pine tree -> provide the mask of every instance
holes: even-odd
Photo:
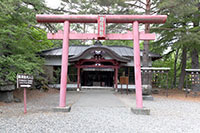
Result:
[[[0,2],[0,60],[0,85],[7,84],[12,84],[16,82],[16,73],[23,73],[32,74],[38,77],[42,73],[42,69],[43,61],[37,54],[40,50],[50,48],[52,44],[51,42],[47,40],[44,30],[40,29],[37,25],[35,18],[36,13],[45,13],[47,8],[43,0],[33,0],[35,1],[27,0],[5,0]]]
[[[154,43],[154,48],[157,51],[163,52],[165,50],[171,48],[171,51],[176,51],[176,49],[180,48],[182,52],[182,57],[181,66],[182,64],[181,76],[179,82],[179,86],[180,90],[182,88],[184,84],[185,71],[186,65],[186,60],[187,60],[186,56],[189,51],[193,56],[191,56],[193,61],[194,68],[198,68],[199,66],[198,60],[199,61],[198,57],[198,53],[200,46],[200,34],[199,19],[200,21],[199,14],[199,0],[164,0],[157,3],[157,6],[161,14],[167,14],[168,18],[166,23],[156,28],[154,28],[154,31],[158,31],[159,35],[161,36],[157,39],[159,40]]]

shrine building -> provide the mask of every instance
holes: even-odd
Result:
[[[129,78],[129,89],[135,89],[134,66],[134,57],[133,48],[128,46],[116,45],[107,46],[101,44],[98,40],[94,45],[69,45],[69,52],[68,79],[67,88],[73,88],[96,87],[102,87],[119,88],[119,80],[120,76],[125,76]],[[47,77],[49,84],[53,84],[55,88],[59,88],[60,78],[61,61],[62,53],[62,48],[55,48],[47,50],[41,52],[41,56],[45,58],[45,72],[47,73]],[[152,62],[162,57],[158,54],[149,52],[149,57],[150,61],[149,63],[149,67],[152,66]],[[142,67],[142,61],[143,51],[140,52],[141,62]]]

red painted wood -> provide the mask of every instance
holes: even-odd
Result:
[[[99,39],[112,40],[132,40],[134,39],[133,34],[132,32],[127,32],[129,33],[122,34],[118,33],[106,34],[106,37],[104,38],[98,38],[98,34],[90,33],[70,33],[69,38],[71,40],[95,40]],[[152,33],[148,33],[140,32],[139,38],[141,39],[139,40],[155,40],[156,36],[156,35]],[[57,32],[59,33],[49,33],[47,34],[47,38],[51,40],[61,40],[63,39],[63,35],[62,31]]]
[[[68,65],[68,60],[69,44],[69,31],[70,27],[69,27],[70,25],[68,21],[67,21],[65,22],[64,23],[64,33],[62,52],[62,60],[61,75],[61,79],[60,94],[60,101],[59,106],[61,107],[65,107],[66,105],[66,93],[67,81]]]
[[[134,43],[133,47],[134,53],[134,62],[135,78],[136,94],[136,107],[138,108],[142,108],[143,106],[142,91],[141,75],[141,71],[140,58],[140,53],[139,38],[139,24],[136,20],[133,24],[133,27],[134,31],[133,29],[134,39]]]
[[[113,64],[114,65],[119,65],[116,63],[118,62],[112,59],[104,59],[102,58],[98,60],[94,59],[84,59],[80,60],[78,64],[82,65],[83,63],[88,62],[99,62],[97,63],[105,62],[109,62]]]
[[[40,15],[36,15],[36,18],[37,22],[42,23],[64,23],[64,21],[68,21],[71,23],[97,23],[98,19],[98,15],[50,15],[38,14]],[[167,15],[105,15],[106,17],[106,23],[134,23],[132,22],[137,21],[140,23],[165,23],[167,18]]]
[[[133,25],[133,33],[128,32],[127,34],[106,34],[101,38],[98,34],[74,33],[69,33],[69,23],[97,23],[98,21],[98,15],[36,15],[36,18],[38,22],[43,23],[64,23],[64,34],[62,33],[48,34],[48,39],[58,39],[62,40],[63,38],[63,43],[62,64],[61,79],[60,100],[60,107],[64,107],[65,106],[66,94],[67,72],[68,62],[68,48],[69,40],[77,40],[75,39],[86,40],[102,39],[109,40],[134,40],[134,58],[135,68],[136,90],[136,102],[137,108],[142,108],[142,99],[141,78],[140,61],[140,57],[139,40],[154,40],[155,38],[155,34],[149,34],[139,33],[139,23],[165,23],[168,16],[164,15],[105,15],[106,19],[106,23],[132,23]],[[92,65],[88,65],[86,66],[81,66],[82,68],[86,67],[87,68],[91,67],[96,68],[94,67],[107,68],[116,68],[115,80],[115,84],[117,88],[117,77],[119,64],[118,66],[104,66],[102,65],[98,66]]]
[[[116,79],[117,73],[116,75],[116,70],[115,68],[114,79],[114,88],[117,88],[116,83],[116,81],[117,77]]]
[[[97,65],[81,65],[80,68],[114,68],[112,69],[117,68],[119,68],[119,66],[105,65],[95,66]]]
[[[105,39],[106,35],[106,16],[98,16],[98,39]]]
[[[26,92],[26,88],[24,88],[24,114],[28,113],[27,112],[27,99]]]
[[[80,65],[77,69],[77,88],[80,88]]]
[[[115,87],[117,90],[118,86],[118,68],[115,68]]]

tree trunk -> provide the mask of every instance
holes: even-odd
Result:
[[[199,58],[197,49],[194,48],[191,53],[192,62],[191,67],[193,69],[199,69]]]
[[[177,77],[176,79],[177,69],[177,63],[179,52],[179,47],[176,51],[174,65],[174,75],[173,88],[177,87],[176,86],[176,81]]]
[[[143,47],[144,45],[143,58],[143,65],[144,67],[148,67],[149,65],[149,41],[144,41]],[[146,13],[144,14],[149,15],[150,13],[150,4],[151,0],[146,0]],[[150,33],[150,25],[149,24],[145,24],[145,33]]]
[[[199,54],[197,49],[195,47],[193,50],[192,48],[191,57],[192,58],[191,67],[193,69],[199,69],[199,57],[198,53]],[[193,75],[194,77],[194,81],[191,87],[192,89],[195,93],[200,90],[200,86],[198,82],[199,82],[199,75]],[[200,20],[199,19],[195,19],[193,22],[193,26],[194,28],[197,27],[195,28],[199,27],[199,24]],[[196,17],[194,18],[199,18],[200,16],[199,12],[198,14],[197,12],[194,16]],[[200,12],[200,1],[198,5],[198,9]]]
[[[149,65],[149,41],[144,41],[143,48],[144,46],[143,55],[142,61],[143,67],[148,67]],[[152,79],[149,79],[150,76],[148,76],[148,73],[145,73],[143,76],[143,84],[147,85],[151,82],[148,81]],[[150,4],[151,0],[146,0],[146,13],[144,14],[149,15],[150,13]],[[145,33],[150,33],[150,26],[149,24],[145,24]]]
[[[199,59],[198,52],[196,48],[194,48],[191,53],[192,62],[191,67],[193,69],[199,69]],[[195,75],[194,82],[195,84],[191,84],[193,85],[191,87],[194,92],[197,92],[199,89],[199,84],[196,84],[199,80],[199,76],[197,75]]]
[[[184,81],[186,73],[185,71],[186,67],[187,55],[187,50],[184,46],[182,53],[181,66],[181,74],[180,75],[178,89],[180,89],[181,90],[184,86]]]

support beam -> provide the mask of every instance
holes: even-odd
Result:
[[[80,87],[80,67],[78,65],[77,70],[77,89],[81,88]]]
[[[38,14],[40,15],[36,15],[37,22],[42,23],[62,23],[66,21],[68,21],[71,23],[97,23],[99,15],[52,15]],[[132,23],[135,21],[139,22],[140,23],[165,23],[166,19],[167,19],[167,15],[105,15],[106,19],[106,23]]]
[[[118,66],[108,65],[103,65],[99,66],[93,65],[81,65],[80,68],[114,68],[112,69],[120,68]]]
[[[69,39],[74,40],[93,40],[97,39],[110,40],[134,40],[134,57],[135,69],[136,99],[136,103],[137,109],[139,109],[143,108],[142,101],[141,75],[140,62],[140,55],[139,40],[154,40],[155,38],[155,34],[148,34],[143,32],[139,33],[139,23],[148,23],[146,24],[155,23],[165,23],[167,18],[167,15],[104,15],[104,18],[105,22],[103,26],[107,23],[129,23],[133,24],[133,32],[129,32],[125,34],[106,34],[106,32],[102,34],[101,29],[99,29],[99,36],[98,34],[86,33],[70,33],[69,23],[97,23],[98,21],[99,15],[36,15],[37,22],[44,23],[64,23],[64,33],[60,32],[53,34],[48,34],[48,39],[61,40],[63,40],[62,62],[61,79],[60,98],[60,102],[59,106],[61,107],[65,107],[66,103],[66,90],[67,82],[68,60]],[[117,67],[117,64],[114,68],[116,72],[115,73],[115,83],[117,89],[118,66]],[[111,67],[109,66],[100,66],[103,67]],[[95,67],[90,65],[89,67]]]
[[[68,65],[68,59],[69,43],[69,36],[70,26],[69,21],[65,21],[64,24],[63,42],[62,49],[62,62],[61,75],[61,79],[60,94],[60,99],[59,106],[61,107],[65,107],[66,105],[66,93],[67,81]]]
[[[134,61],[135,77],[136,93],[136,107],[139,108],[143,108],[142,94],[141,77],[141,73],[140,58],[140,54],[139,39],[139,24],[136,20],[133,24],[133,28],[134,42],[133,46],[134,52]]]
[[[116,65],[117,64],[115,60],[113,59],[103,59],[103,58],[98,60],[93,58],[91,59],[84,59],[80,60],[79,64],[80,62],[80,66],[81,65],[86,62],[100,62],[98,63],[105,62],[109,62],[113,64],[114,65]],[[78,65],[77,66],[78,68]]]
[[[118,68],[115,68],[115,87],[117,90],[118,86]]]
[[[69,35],[69,39],[72,40],[95,40],[99,39],[98,36],[98,34],[90,33],[70,33]],[[102,40],[132,40],[134,39],[133,34],[132,32],[127,32],[129,33],[122,34],[114,33],[106,34],[106,35],[105,39]],[[49,33],[47,34],[47,38],[51,40],[63,40],[63,31],[59,31],[56,33]],[[140,32],[139,35],[139,39],[142,40],[155,40],[156,36],[154,33],[148,33]]]

